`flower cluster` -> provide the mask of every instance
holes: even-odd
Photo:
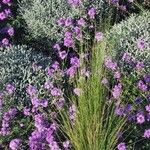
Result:
[[[11,0],[2,0],[0,3],[0,25],[1,23],[0,28],[0,35],[2,38],[0,41],[0,47],[2,47],[9,46],[10,44],[9,38],[13,36],[14,34],[14,28],[12,26],[8,25],[6,27],[6,24],[9,20],[10,16],[12,16],[11,7],[11,2],[12,4]]]

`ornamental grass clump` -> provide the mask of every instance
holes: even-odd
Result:
[[[69,147],[72,149],[79,150],[87,149],[85,150],[113,150],[116,148],[118,140],[118,135],[122,130],[124,126],[126,121],[126,117],[119,118],[115,113],[115,101],[111,101],[106,97],[109,96],[109,90],[105,89],[104,85],[100,82],[105,74],[105,70],[103,66],[103,60],[104,62],[106,43],[104,39],[93,46],[90,52],[90,59],[88,63],[90,72],[88,74],[83,73],[83,68],[88,67],[84,57],[80,56],[80,66],[78,72],[77,78],[75,78],[73,94],[69,98],[70,107],[68,107],[68,111],[61,111],[60,114],[62,120],[60,123],[60,129],[66,136],[70,141]]]
[[[130,65],[127,66],[124,64],[122,60],[126,59],[128,62],[129,60],[133,67],[136,65],[135,62],[137,59],[139,65],[141,65],[145,66],[145,69],[150,70],[149,68],[150,64],[150,30],[149,26],[150,22],[150,13],[149,11],[145,11],[140,14],[142,15],[133,15],[128,19],[126,21],[122,21],[121,23],[114,25],[108,34],[109,44],[110,42],[113,46],[113,49],[112,53],[114,57],[118,60],[119,66],[120,66],[126,70],[129,66]],[[131,72],[131,67],[130,70]],[[131,59],[132,57],[132,61]]]

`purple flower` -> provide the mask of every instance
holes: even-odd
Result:
[[[59,51],[59,56],[62,60],[66,58],[67,56],[67,55],[66,51],[61,51],[60,53]]]
[[[6,14],[3,12],[1,12],[0,15],[0,20],[4,20],[6,18]]]
[[[73,77],[75,74],[77,70],[77,68],[73,66],[71,67],[70,68],[66,70],[66,74],[70,76],[71,77]]]
[[[124,114],[125,107],[123,106],[117,106],[115,109],[115,114],[119,116],[125,115]]]
[[[9,40],[7,38],[3,38],[5,39],[2,39],[2,43],[4,46],[8,46],[9,44]]]
[[[19,149],[19,148],[21,144],[21,139],[15,139],[11,140],[11,142],[9,144],[9,146],[11,150],[15,150]]]
[[[150,104],[148,105],[145,106],[146,111],[150,113]]]
[[[113,62],[111,58],[109,57],[108,56],[105,60],[105,62],[104,62],[106,67],[109,69],[113,70],[112,71],[116,70],[117,66],[117,64]]]
[[[146,83],[150,83],[150,74],[148,74],[144,76],[144,80]]]
[[[91,19],[94,19],[96,14],[96,9],[95,8],[91,8],[88,10],[88,14]]]
[[[114,78],[116,79],[120,79],[121,75],[119,71],[115,71],[117,72],[114,72]]]
[[[15,86],[11,84],[7,84],[6,87],[6,91],[10,94],[12,94],[15,90]]]
[[[138,61],[136,65],[136,69],[139,70],[143,69],[144,68],[144,64],[145,63],[141,62]]]
[[[27,88],[27,90],[26,90],[29,95],[32,96],[36,94],[37,94],[38,90],[36,89],[37,88],[31,85],[30,84]]]
[[[98,41],[102,41],[103,37],[103,33],[101,32],[96,32],[95,37],[96,40]]]
[[[61,99],[57,100],[55,106],[56,104],[57,109],[60,109],[64,106],[65,100],[64,98],[59,98]]]
[[[112,94],[115,99],[119,99],[120,95],[121,95],[121,91],[122,87],[120,83],[117,85],[116,84],[112,90]]]
[[[64,46],[68,47],[72,47],[73,45],[73,39],[71,38],[66,38],[65,36],[64,41]]]
[[[141,113],[137,113],[136,117],[137,123],[141,124],[145,122],[145,118],[143,114]]]
[[[80,61],[78,57],[72,57],[70,60],[70,64],[75,67],[79,67],[80,65]]]
[[[80,18],[77,22],[78,25],[80,26],[84,26],[85,24],[85,20],[82,18]]]
[[[59,18],[57,21],[58,25],[61,26],[65,24],[65,18]]]
[[[53,48],[58,50],[59,51],[61,49],[59,44],[55,44],[53,47]]]
[[[140,49],[144,49],[145,47],[145,41],[142,39],[138,39],[137,42],[137,47]]]
[[[30,108],[25,107],[23,110],[24,115],[26,116],[30,116]]]
[[[60,96],[62,93],[61,89],[59,89],[55,87],[52,89],[51,90],[51,95],[54,96]]]
[[[146,84],[143,84],[145,83],[141,80],[139,81],[138,81],[137,85],[139,89],[143,91],[143,92],[147,91],[148,88]]]
[[[3,0],[2,2],[5,4],[8,4],[12,1],[10,0]]]
[[[5,9],[4,11],[7,17],[11,14],[11,10],[9,9]]]
[[[126,146],[125,143],[121,142],[123,143],[119,143],[117,147],[118,150],[126,150]]]
[[[126,62],[130,62],[131,58],[131,56],[126,52],[125,52],[122,57],[122,60]]]
[[[80,5],[81,1],[79,0],[68,0],[68,2],[70,5],[75,7]]]
[[[47,80],[44,84],[44,88],[48,90],[49,90],[53,88],[53,86],[52,82],[48,81]]]
[[[74,30],[77,36],[76,38],[79,40],[81,39],[81,29],[79,27],[75,27]]]
[[[14,34],[14,28],[12,27],[7,30],[7,31],[10,36],[13,36]]]
[[[69,117],[71,121],[74,121],[75,120],[76,110],[76,106],[73,104],[72,104],[69,109]]]
[[[143,137],[146,138],[150,138],[150,129],[145,129]]]
[[[67,26],[67,27],[72,25],[72,20],[69,16],[68,18],[66,18],[65,22],[65,26]]]
[[[70,146],[70,141],[68,140],[64,142],[63,141],[63,146],[65,150],[68,150]]]
[[[59,64],[56,60],[51,66],[55,71],[59,69]]]

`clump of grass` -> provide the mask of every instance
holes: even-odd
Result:
[[[109,92],[105,89],[101,83],[101,80],[105,73],[103,65],[103,61],[105,56],[106,43],[105,39],[104,41],[94,45],[91,52],[91,56],[90,63],[91,73],[88,79],[84,78],[79,72],[79,78],[76,82],[75,86],[81,90],[81,93],[79,97],[71,96],[70,101],[75,104],[76,110],[75,119],[73,123],[71,123],[67,112],[62,112],[61,114],[63,121],[61,129],[66,134],[72,145],[72,149],[79,150],[114,150],[118,141],[118,136],[125,124],[127,118],[123,117],[121,118],[115,115],[114,110],[114,102],[109,102],[107,99],[107,95]],[[82,64],[81,66],[85,65],[81,59]]]

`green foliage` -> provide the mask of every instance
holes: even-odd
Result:
[[[75,120],[71,124],[68,117],[68,113],[62,112],[61,115],[63,119],[63,123],[62,130],[67,136],[69,138],[72,145],[73,149],[78,150],[114,150],[116,147],[118,136],[117,136],[124,126],[126,121],[125,117],[121,118],[117,117],[114,112],[114,102],[108,102],[106,96],[108,92],[101,83],[101,80],[105,74],[105,71],[103,67],[103,63],[105,55],[106,42],[104,41],[99,44],[95,44],[95,46],[91,50],[90,70],[91,68],[90,78],[86,79],[81,75],[79,75],[79,79],[75,82],[75,87],[80,89],[81,93],[79,97],[71,96],[70,101],[76,105],[76,111]],[[81,66],[83,67],[87,65],[83,62],[82,62]]]
[[[99,20],[103,20],[102,19],[103,8],[104,10],[105,8],[103,0],[98,1],[98,0],[91,2],[91,0],[84,0],[79,8],[72,8],[67,2],[67,0],[42,0],[22,0],[20,4],[20,12],[27,25],[27,29],[31,34],[33,38],[42,38],[46,37],[47,38],[58,40],[62,37],[63,32],[59,32],[61,28],[57,25],[56,21],[61,17],[69,17],[74,18],[80,16],[83,12],[84,11],[84,14],[88,12],[85,12],[90,7],[96,7],[99,18]]]
[[[150,23],[150,13],[149,11],[145,11],[147,12],[144,12],[140,15],[133,15],[128,19],[125,21],[123,21],[119,24],[114,25],[113,27],[108,34],[108,38],[110,43],[112,44],[113,42],[114,47],[112,52],[115,57],[118,61],[119,65],[120,64],[122,63],[121,58],[124,52],[128,52],[131,57],[137,61],[144,61],[144,63],[146,68],[149,68],[150,64]],[[138,48],[137,44],[139,39],[143,39],[145,44],[145,45],[144,49],[142,49]]]
[[[6,99],[8,107],[11,105],[15,105],[21,108],[26,104],[28,104],[29,99],[26,92],[26,88],[28,84],[32,84],[37,87],[40,91],[42,83],[44,83],[46,79],[45,68],[51,63],[51,59],[48,57],[43,56],[42,54],[38,53],[24,45],[22,46],[13,46],[1,49],[0,52],[0,78],[0,86],[1,84],[0,90],[5,90],[5,85],[9,83],[10,84],[14,84],[16,88],[16,89],[13,95],[7,97]]]

